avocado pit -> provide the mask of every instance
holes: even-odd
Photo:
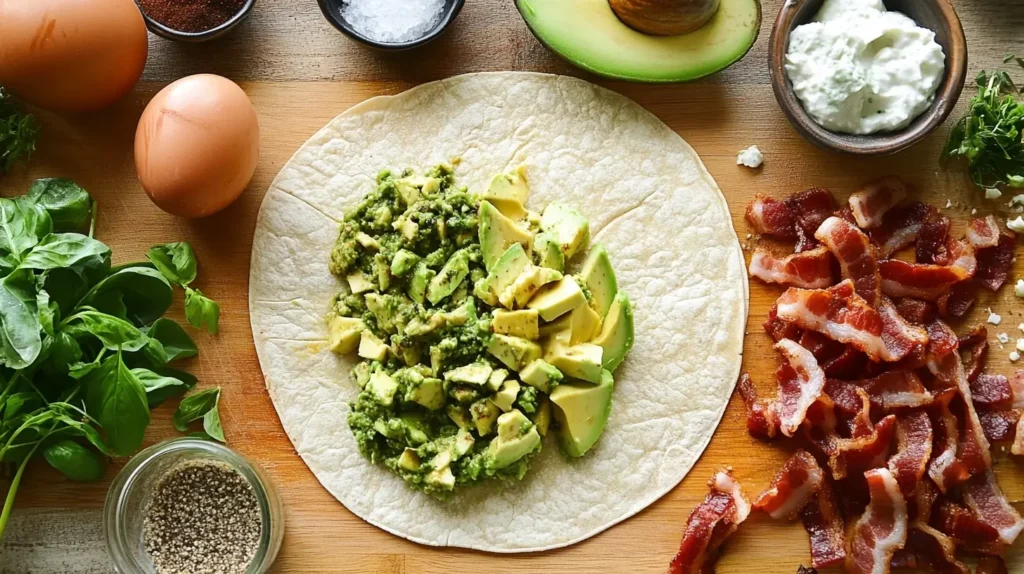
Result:
[[[620,20],[630,27],[642,33],[661,36],[669,36],[685,34],[703,26],[716,14],[720,6],[720,0],[608,0],[613,11]]]

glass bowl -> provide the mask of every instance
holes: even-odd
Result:
[[[166,441],[152,446],[136,454],[119,473],[110,487],[105,503],[103,521],[107,546],[115,569],[123,574],[156,573],[155,567],[143,546],[143,525],[144,511],[162,475],[173,467],[186,462],[213,461],[229,465],[252,485],[259,506],[263,526],[257,551],[245,572],[251,574],[265,573],[274,561],[281,545],[284,529],[283,505],[277,492],[266,473],[254,463],[227,447],[215,442],[192,438],[180,438]]]

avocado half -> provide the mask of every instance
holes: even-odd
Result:
[[[578,67],[608,78],[640,82],[680,82],[698,79],[724,69],[742,58],[750,49],[758,37],[761,21],[760,0],[721,0],[719,11],[702,27],[692,32],[677,36],[658,36],[641,33],[627,26],[616,16],[607,0],[515,0],[519,11],[534,35],[551,50]]]

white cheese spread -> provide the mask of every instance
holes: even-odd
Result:
[[[930,106],[944,73],[944,54],[932,31],[918,26],[904,14],[887,11],[881,0],[826,0],[811,23],[799,26],[791,32],[785,67],[796,94],[813,120],[828,130],[845,133],[864,134],[897,130],[906,126]]]
[[[742,165],[754,169],[760,167],[763,163],[763,154],[755,144],[738,153],[737,160],[737,165]]]

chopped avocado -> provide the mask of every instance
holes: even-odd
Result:
[[[490,277],[486,277],[478,280],[474,283],[473,295],[488,305],[494,307],[499,305],[497,295],[490,290]]]
[[[421,466],[421,461],[415,449],[406,447],[400,456],[397,464],[402,468],[409,471],[418,471]]]
[[[586,304],[586,298],[573,276],[564,276],[562,279],[541,289],[527,304],[527,308],[536,309],[544,321],[552,321],[563,314],[570,311],[580,304]]]
[[[495,333],[514,336],[530,340],[535,340],[539,338],[539,315],[537,311],[530,309],[510,311],[496,308],[493,313],[493,318],[491,322],[491,330]]]
[[[540,346],[533,342],[517,337],[496,334],[491,337],[487,347],[488,352],[499,360],[510,369],[517,372],[534,360],[540,358],[542,352]]]
[[[444,373],[444,380],[452,382],[470,384],[476,386],[482,386],[487,383],[492,372],[492,367],[486,363],[480,362],[476,362],[453,369]]]
[[[604,348],[603,359],[603,368],[613,372],[621,363],[633,345],[634,337],[632,306],[625,292],[620,291],[616,294],[603,325],[601,332],[592,342]]]
[[[396,277],[404,277],[421,259],[418,255],[404,249],[400,249],[395,254],[390,265],[390,273]]]
[[[493,430],[497,419],[501,411],[490,399],[482,399],[470,405],[470,414],[479,436],[483,437],[489,435]]]
[[[540,436],[534,424],[518,410],[513,410],[498,417],[498,436],[489,444],[488,453],[492,459],[494,468],[501,469],[509,466],[520,459],[536,450],[541,444]]]
[[[380,245],[378,241],[364,232],[357,232],[355,236],[356,241],[365,248],[369,250],[376,251],[380,250]]]
[[[468,249],[462,249],[455,253],[445,264],[437,275],[429,282],[426,299],[435,305],[445,298],[451,295],[465,279],[469,272],[469,261],[470,257]]]
[[[598,314],[601,320],[605,319],[614,297],[618,291],[617,280],[605,247],[598,243],[591,250],[582,268],[580,275],[583,282],[590,291],[590,305]]]
[[[551,393],[550,400],[554,405],[553,416],[559,423],[558,435],[560,443],[565,453],[573,457],[583,456],[600,438],[610,413],[614,382],[612,375],[607,371],[603,371],[599,385],[562,384]]]
[[[563,277],[561,273],[555,270],[530,264],[520,274],[512,284],[499,294],[499,302],[508,309],[520,308],[524,305],[545,285],[558,281]]]
[[[453,454],[455,459],[460,458],[470,451],[475,443],[475,439],[468,430],[460,429],[457,434],[453,446]]]
[[[390,287],[391,281],[390,266],[384,254],[378,253],[374,257],[374,265],[377,280],[380,291],[385,291]]]
[[[500,256],[485,279],[482,287],[497,296],[510,286],[530,264],[530,260],[521,244],[515,242]]]
[[[452,397],[459,405],[466,405],[475,401],[480,397],[480,393],[476,386],[459,383],[450,383],[447,388],[448,390],[448,396]]]
[[[365,301],[367,308],[374,316],[380,329],[392,334],[395,330],[393,313],[395,308],[389,305],[383,296],[377,293],[367,293],[365,297]]]
[[[546,437],[548,431],[550,426],[551,418],[551,405],[550,400],[545,399],[540,402],[536,413],[533,418],[533,421],[539,433],[542,437]]]
[[[494,369],[489,378],[486,387],[490,392],[495,393],[499,390],[509,374],[506,369]]]
[[[527,214],[524,208],[529,192],[525,175],[525,166],[520,166],[510,173],[494,175],[486,191],[481,195],[481,199],[490,202],[504,215],[514,220],[522,219]]]
[[[385,343],[368,330],[363,330],[360,336],[360,340],[357,353],[360,357],[373,361],[382,361],[386,358],[389,348]]]
[[[586,381],[597,384],[601,382],[603,348],[598,345],[589,343],[584,343],[569,347],[555,347],[551,349],[545,359],[552,365],[562,372],[565,376]]]
[[[520,377],[523,382],[536,388],[545,393],[550,393],[564,378],[562,373],[556,368],[542,359],[537,359],[526,366],[520,373]]]
[[[397,228],[401,234],[406,240],[411,242],[415,240],[419,231],[419,227],[417,223],[410,219],[406,218],[400,218],[399,222],[397,222]]]
[[[408,288],[408,294],[411,299],[417,303],[423,304],[429,286],[432,280],[435,276],[436,272],[428,267],[422,260],[414,269],[413,275],[410,280]]]
[[[721,0],[717,13],[702,27],[686,34],[663,36],[642,33],[629,27],[620,20],[606,0],[516,0],[516,4],[528,26],[540,41],[556,53],[581,68],[608,78],[645,82],[677,82],[693,80],[722,70],[743,57],[754,43],[761,27],[761,10],[759,0]],[[653,7],[661,3],[647,2]]]
[[[591,341],[599,335],[601,327],[601,319],[597,312],[588,304],[577,305],[570,315],[570,334],[569,345],[575,345]]]
[[[553,321],[542,324],[539,329],[539,334],[542,341],[542,346],[546,347],[556,343],[565,346],[569,345],[571,334],[571,324],[572,316],[571,313],[562,315]]]
[[[469,411],[466,407],[462,407],[455,405],[448,405],[446,413],[447,412],[448,417],[461,429],[466,430],[473,428],[473,423]]]
[[[428,377],[423,379],[418,385],[408,387],[406,394],[406,400],[415,402],[430,410],[438,410],[445,406],[445,399],[442,381],[436,378]]]
[[[389,375],[381,371],[378,371],[371,374],[366,390],[370,392],[380,405],[389,406],[393,404],[394,395],[398,388],[398,383]]]
[[[585,249],[589,241],[589,223],[578,211],[561,203],[553,202],[546,207],[542,215],[541,224],[542,230],[555,236],[566,260],[571,259],[580,249]]]
[[[520,390],[520,386],[519,382],[513,379],[505,380],[498,392],[489,399],[499,408],[506,413],[512,410],[512,406],[516,399]]]
[[[505,216],[495,207],[487,201],[481,201],[479,211],[479,240],[484,263],[487,269],[491,270],[502,254],[515,243],[521,244],[525,250],[529,250],[532,237],[530,233],[520,227],[512,220]]]
[[[376,286],[375,282],[368,279],[364,273],[360,271],[357,271],[346,276],[350,289],[353,294],[358,294],[373,290]]]
[[[543,232],[535,235],[533,250],[534,260],[537,265],[555,270],[560,272],[564,272],[565,262],[565,256],[561,249],[561,245],[556,235],[552,233]]]
[[[356,350],[361,340],[361,334],[365,329],[364,323],[359,319],[347,317],[333,316],[328,323],[329,341],[329,349],[333,352],[339,354],[347,354]]]
[[[455,485],[455,478],[449,466],[444,466],[444,467],[434,470],[425,475],[424,480],[428,485],[446,490],[452,490]]]

